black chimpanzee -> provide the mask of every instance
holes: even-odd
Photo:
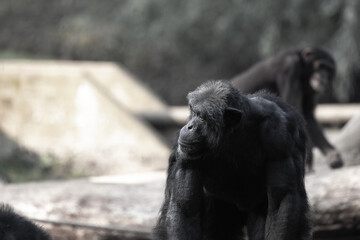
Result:
[[[206,82],[188,95],[189,105],[191,112],[189,121],[181,130],[174,150],[170,156],[164,201],[157,224],[154,229],[155,240],[190,240],[234,240],[242,239],[245,225],[250,239],[263,240],[298,240],[311,239],[311,229],[309,221],[309,208],[304,183],[304,163],[307,153],[307,139],[300,115],[288,105],[272,95],[262,92],[247,96],[242,95],[226,81]]]
[[[331,168],[338,168],[342,166],[343,162],[340,155],[336,150],[326,139],[319,124],[317,122],[314,116],[314,110],[317,103],[317,96],[334,77],[336,69],[333,57],[327,52],[320,48],[305,48],[300,50],[285,51],[273,57],[256,64],[248,70],[232,79],[232,84],[243,93],[252,93],[262,89],[266,89],[278,94],[286,102],[294,106],[301,112],[305,119],[308,131],[313,144],[320,149],[325,156],[328,163]],[[312,171],[312,159],[310,156],[308,164],[309,170]]]
[[[11,207],[7,205],[1,204],[0,207],[0,239],[3,240],[50,240],[52,239],[49,234],[44,231],[44,230],[33,223],[29,220],[15,213]]]

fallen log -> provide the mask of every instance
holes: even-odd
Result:
[[[121,239],[150,239],[150,231],[156,220],[159,209],[163,199],[165,176],[164,172],[148,174],[142,179],[136,179],[130,174],[121,176],[93,178],[89,180],[77,180],[1,185],[0,202],[10,203],[19,212],[30,218],[42,221],[45,226],[54,236],[54,240],[75,239],[80,240]],[[353,236],[360,233],[360,166],[355,166],[332,171],[315,173],[306,177],[306,184],[310,203],[312,207],[315,230],[315,239],[351,239],[344,236]],[[334,235],[342,238],[333,238]]]
[[[345,232],[349,233],[360,234],[360,166],[355,166],[336,170],[313,174],[306,177],[306,184],[309,200],[312,207],[315,233],[322,236],[326,235],[326,233],[330,236],[340,232]]]
[[[66,240],[73,239],[80,240],[84,239],[89,240],[109,239],[116,240],[147,240],[151,239],[151,234],[149,229],[145,229],[127,227],[107,226],[100,226],[92,224],[86,224],[77,222],[65,221],[58,221],[38,219],[31,219],[41,225],[42,227],[47,229],[55,240]]]
[[[315,116],[317,120],[321,123],[326,124],[341,124],[345,123],[356,115],[360,113],[360,104],[318,104],[315,111]]]
[[[189,112],[188,107],[182,106],[178,106],[176,107],[169,107],[165,109],[162,111],[149,111],[145,112],[145,111],[135,114],[135,116],[136,116],[142,120],[145,121],[158,128],[162,128],[172,126],[182,126],[186,123],[189,116]]]
[[[323,124],[340,125],[345,123],[354,116],[360,112],[360,104],[321,104],[316,107],[315,115],[319,122]],[[185,124],[188,118],[189,112],[188,107],[184,106],[178,106],[174,107],[169,107],[163,110],[159,111],[151,111],[145,112],[145,111],[137,113],[136,116],[143,120],[144,120],[157,127],[163,127],[175,125],[181,126]]]

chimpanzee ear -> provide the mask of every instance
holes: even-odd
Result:
[[[303,59],[306,60],[311,60],[313,57],[313,52],[311,48],[309,47],[305,48],[304,48],[301,53]]]
[[[224,116],[224,121],[226,126],[231,127],[235,126],[240,123],[242,116],[242,111],[238,109],[230,107],[229,107],[225,109]]]

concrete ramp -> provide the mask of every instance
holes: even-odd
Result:
[[[47,157],[57,161],[61,164],[66,164],[77,174],[91,175],[106,174],[112,174],[122,172],[135,172],[162,169],[166,167],[169,150],[156,133],[146,124],[133,117],[132,113],[146,109],[157,110],[164,108],[164,104],[143,87],[127,73],[112,63],[41,61],[7,61],[0,63],[0,132],[0,144],[4,149],[3,153],[10,154],[15,143],[43,157]]]

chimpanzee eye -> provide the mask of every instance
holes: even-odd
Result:
[[[319,64],[318,69],[327,71],[328,73],[332,73],[332,69],[331,66],[330,66],[326,64]]]
[[[200,113],[196,113],[198,114],[196,116],[203,121],[207,120],[206,119],[204,115]]]
[[[319,66],[319,70],[320,69],[328,70],[328,67],[326,65],[322,64],[320,64]]]
[[[203,117],[201,113],[197,111],[192,111],[194,116],[195,116],[200,119],[203,120]]]
[[[190,115],[190,117],[196,116],[196,114],[193,109],[191,105],[189,105]]]

